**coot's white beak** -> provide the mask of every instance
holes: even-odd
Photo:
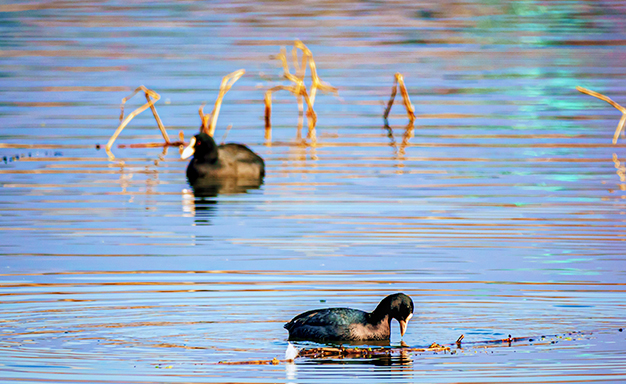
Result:
[[[412,318],[413,314],[410,314],[405,321],[399,321],[400,327],[401,336],[403,336],[405,334],[408,323],[411,318]]]
[[[194,154],[195,150],[196,138],[192,137],[188,146],[184,148],[183,152],[181,154],[181,159],[186,159],[190,157]]]

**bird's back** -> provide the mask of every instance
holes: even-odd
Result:
[[[330,340],[349,340],[353,338],[351,328],[355,325],[366,324],[368,313],[359,310],[347,308],[329,308],[325,309],[313,310],[298,315],[284,326],[289,332],[289,338],[293,340],[296,339],[327,341]]]
[[[240,144],[229,143],[217,147],[218,153],[217,160],[213,163],[204,162],[194,157],[190,163],[187,170],[187,174],[190,180],[194,182],[199,179],[212,178],[229,178],[252,179],[260,179],[264,177],[265,173],[264,160],[247,147]]]
[[[262,177],[265,175],[264,160],[259,156],[247,147],[240,144],[231,143],[218,146],[218,158],[223,167],[235,167],[237,170],[237,176],[245,178]]]

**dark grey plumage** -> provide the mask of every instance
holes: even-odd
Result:
[[[307,311],[295,317],[283,327],[289,331],[289,340],[333,341],[390,340],[391,319],[396,319],[400,324],[402,336],[404,334],[408,322],[412,316],[414,308],[411,298],[403,293],[398,293],[387,296],[383,299],[372,313],[355,309],[345,308],[330,308]]]
[[[263,159],[247,147],[240,144],[229,144],[217,145],[211,136],[205,133],[200,133],[192,139],[193,147],[188,150],[194,155],[187,168],[187,177],[192,185],[200,180],[230,178],[234,178],[256,180],[262,179],[265,174],[265,167]]]

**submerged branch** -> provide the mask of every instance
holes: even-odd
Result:
[[[463,334],[453,343],[441,345],[437,343],[433,343],[427,347],[378,347],[374,348],[362,347],[342,347],[344,346],[332,347],[305,348],[298,350],[296,358],[312,358],[316,359],[323,358],[370,358],[383,357],[395,355],[403,355],[407,353],[418,353],[431,352],[435,353],[448,352],[455,353],[450,349],[455,346],[457,350],[462,350],[461,342],[464,338]],[[490,340],[467,342],[462,344],[475,346],[504,344],[509,347],[512,343],[524,341],[541,343],[540,342],[548,343],[548,338],[562,338],[557,335],[530,337],[513,337],[509,334],[507,338]],[[217,364],[236,365],[249,365],[269,364],[290,363],[294,360],[280,360],[275,358],[271,360],[230,361],[221,361]],[[579,334],[583,332],[572,332],[567,335]]]

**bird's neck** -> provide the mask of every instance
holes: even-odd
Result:
[[[212,164],[218,161],[218,150],[219,149],[215,148],[211,151],[202,151],[201,153],[197,153],[194,157],[195,158],[203,163],[207,163]]]
[[[373,325],[377,325],[383,323],[390,324],[391,320],[388,311],[385,310],[380,308],[380,306],[379,306],[371,313],[370,314],[369,319],[369,323]]]
[[[381,322],[381,321],[385,321],[389,323],[391,322],[390,311],[391,313],[391,306],[387,299],[382,300],[372,313],[370,313],[370,324],[377,324]]]
[[[350,327],[351,336],[353,340],[388,340],[390,336],[390,322],[388,316],[385,317],[376,322],[372,322],[371,315],[366,324],[358,323],[352,324]]]

